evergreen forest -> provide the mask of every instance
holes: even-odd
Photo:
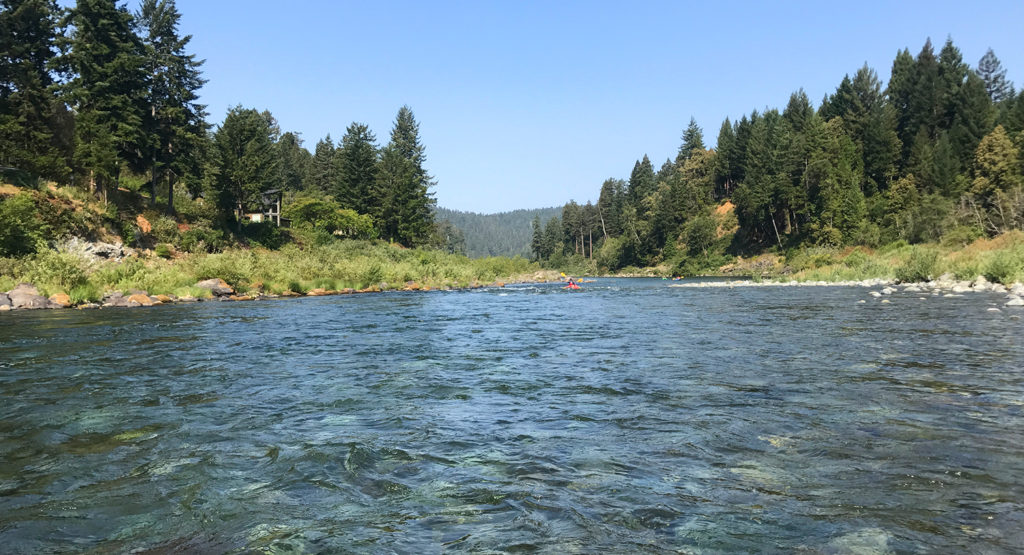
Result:
[[[310,154],[297,133],[282,130],[269,110],[240,106],[232,107],[219,124],[213,124],[197,93],[204,83],[201,60],[189,50],[190,36],[182,36],[178,28],[180,15],[173,0],[143,0],[135,12],[112,0],[78,0],[72,8],[63,8],[54,0],[0,0],[0,164],[4,182],[36,189],[48,183],[82,192],[108,206],[103,224],[134,243],[140,233],[134,215],[145,210],[156,239],[189,250],[216,250],[235,243],[279,244],[285,239],[277,227],[245,221],[245,213],[262,210],[264,191],[283,191],[286,216],[295,224],[328,236],[378,238],[408,247],[444,245],[445,228],[434,224],[433,178],[429,175],[418,123],[408,105],[400,107],[384,145],[366,125],[353,121],[336,142],[329,135],[319,140]],[[59,233],[82,231],[47,212],[47,196],[22,193],[0,202],[0,257],[31,254]]]
[[[785,252],[800,248],[889,245],[934,242],[965,245],[978,238],[1024,228],[1024,94],[1017,93],[991,48],[972,68],[950,38],[937,52],[929,39],[915,56],[907,48],[897,52],[885,84],[874,69],[866,65],[843,77],[835,90],[815,106],[801,88],[792,94],[783,108],[756,109],[734,122],[727,118],[720,124],[714,148],[707,148],[703,129],[691,117],[676,156],[657,166],[645,155],[637,161],[627,179],[610,178],[600,185],[596,203],[567,203],[559,217],[535,222],[531,248],[534,257],[558,265],[581,260],[593,267],[614,270],[632,267],[666,266],[678,275],[712,271],[741,255],[767,251]]]
[[[483,214],[454,210],[438,207],[434,214],[439,226],[450,225],[457,238],[453,243],[456,247],[455,252],[462,252],[472,258],[495,256],[521,256],[525,258],[531,258],[532,223],[534,219],[548,220],[561,214],[561,207],[516,210],[492,214]]]

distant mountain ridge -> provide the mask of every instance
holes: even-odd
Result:
[[[554,207],[534,209],[522,209],[492,214],[481,214],[473,212],[466,212],[438,207],[435,212],[435,220],[440,222],[446,220],[463,232],[465,240],[465,249],[467,256],[474,258],[493,256],[506,256],[513,257],[517,255],[527,258],[531,257],[532,222],[535,217],[539,216],[543,226],[551,217],[561,216],[562,207]]]

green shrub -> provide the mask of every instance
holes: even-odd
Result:
[[[197,224],[180,234],[180,246],[182,250],[192,253],[214,253],[222,251],[227,245],[227,240],[225,235],[222,230],[212,228],[206,225],[201,225]]]
[[[933,249],[925,247],[915,247],[905,262],[896,268],[895,273],[895,278],[901,282],[915,282],[926,281],[932,277],[936,269],[938,257],[938,252]]]
[[[160,243],[155,246],[154,253],[158,256],[165,259],[169,259],[173,257],[174,253],[173,246],[167,243]]]
[[[952,248],[963,248],[980,238],[984,236],[984,233],[976,227],[968,226],[958,226],[945,233],[941,238],[941,245]]]
[[[88,279],[87,265],[82,259],[73,254],[50,251],[44,251],[34,255],[26,263],[26,277],[33,283],[53,293],[61,291],[66,292],[86,283]]]
[[[71,288],[68,292],[72,305],[96,302],[102,298],[102,294],[96,286],[90,283],[85,283]]]
[[[991,257],[984,265],[983,270],[983,274],[986,279],[1006,285],[1014,283],[1023,270],[1021,260],[1006,253],[1005,255]]]
[[[0,201],[0,256],[22,256],[36,252],[44,245],[51,232],[50,226],[41,218],[34,198],[31,194],[23,192]]]

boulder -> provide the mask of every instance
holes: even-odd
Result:
[[[982,275],[978,275],[972,284],[971,283],[972,288],[978,291],[983,291],[987,290],[991,287],[991,283]]]
[[[247,295],[231,295],[228,300],[237,301],[249,301],[254,300],[254,297]]]
[[[128,306],[153,306],[155,303],[148,295],[140,293],[131,294],[127,299]]]
[[[53,305],[50,300],[40,295],[37,289],[32,284],[22,283],[7,293],[11,304],[11,309],[38,309],[49,308]]]
[[[897,291],[893,288],[890,287],[886,287],[881,290],[881,294],[885,295],[889,295]]]
[[[0,307],[6,307],[10,310],[11,302],[9,296],[5,293],[0,293]]]
[[[219,297],[226,296],[230,296],[235,293],[232,287],[226,283],[223,279],[217,278],[213,278],[195,283],[195,287],[208,290],[215,296]]]
[[[1024,300],[1020,297],[1015,295],[1011,295],[1007,301],[1004,306],[1024,306]]]
[[[301,296],[300,294],[290,290],[287,290],[281,293],[282,298],[283,297],[296,297]]]
[[[305,294],[308,296],[325,296],[333,294],[333,292],[322,288],[315,288],[310,290]]]
[[[155,296],[155,300],[160,302],[161,303],[169,303],[173,302],[174,299],[170,296],[162,294],[161,295],[157,295]]]
[[[60,293],[58,294],[52,295],[49,299],[54,306],[54,308],[65,308],[71,306],[71,300],[68,294]]]

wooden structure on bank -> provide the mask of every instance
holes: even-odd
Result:
[[[244,218],[252,222],[271,222],[280,227],[290,227],[290,219],[280,217],[281,213],[283,198],[283,192],[279,188],[262,192],[259,199],[261,210],[252,212],[244,212]],[[239,212],[242,212],[241,203],[239,203]]]

